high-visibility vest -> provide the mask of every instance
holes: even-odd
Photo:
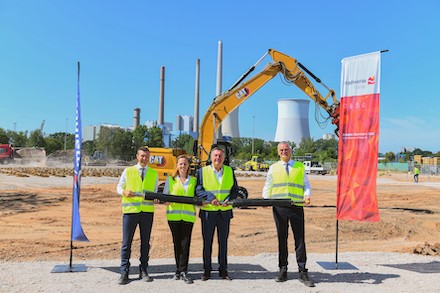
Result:
[[[223,172],[221,185],[218,181],[214,171],[211,166],[206,166],[202,168],[203,184],[205,191],[212,192],[218,201],[224,201],[230,194],[230,192],[234,184],[233,177],[233,172],[231,167],[227,166],[223,166]],[[231,204],[225,207],[221,206],[216,206],[209,204],[205,204],[207,205],[201,207],[202,210],[209,211],[216,211],[220,210],[223,211],[232,210]]]
[[[126,182],[123,188],[129,191],[142,193],[143,191],[147,191],[154,192],[155,190],[158,175],[157,171],[149,167],[148,166],[143,182],[136,166],[126,168]],[[141,196],[130,197],[122,196],[122,212],[126,214],[146,212],[154,213],[154,205],[152,200],[146,200]]]
[[[170,203],[166,208],[166,215],[168,221],[183,221],[193,223],[195,223],[196,219],[196,210],[195,205],[190,204],[178,203]],[[169,185],[170,194],[177,196],[194,197],[195,193],[195,189],[197,182],[196,178],[189,176],[189,184],[186,192],[180,180],[174,180],[171,176],[167,178]]]
[[[275,199],[287,199],[287,197],[298,206],[303,206],[303,203],[295,203],[296,202],[302,202],[304,199],[304,174],[305,170],[304,165],[300,162],[295,162],[288,175],[286,172],[284,163],[280,161],[272,165],[271,170],[272,177],[273,179],[273,183],[270,194],[270,198]]]

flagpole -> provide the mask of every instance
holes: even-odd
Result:
[[[72,266],[73,250],[73,243],[72,236],[73,236],[72,232],[72,228],[71,226],[71,230],[70,245],[70,251],[69,266],[69,272],[72,272]]]
[[[335,269],[338,269],[338,239],[339,225],[339,221],[337,218],[336,223],[336,245],[335,262]]]

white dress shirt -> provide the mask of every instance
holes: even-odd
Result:
[[[185,181],[185,182],[182,183],[179,176],[177,175],[175,179],[177,181],[181,182],[186,194],[186,192],[189,186],[190,180],[190,176],[188,176]],[[169,184],[169,180],[166,180],[163,192],[164,194],[168,194],[170,193]]]
[[[117,193],[122,196],[123,194],[124,189],[122,188],[125,186],[126,182],[126,169],[124,169],[124,170],[122,173],[116,189]],[[146,168],[142,167],[139,163],[135,165],[137,168],[139,172],[140,176],[142,176],[142,172],[144,168],[144,176],[147,172],[148,168],[148,166],[144,167]],[[159,183],[158,177],[157,177],[155,185],[155,189],[154,192],[157,193],[158,187],[158,181]]]
[[[272,166],[271,165],[268,171],[266,180],[263,189],[262,193],[262,197],[267,199],[270,198],[270,192],[272,188],[273,184]],[[304,196],[306,197],[311,196],[311,186],[307,175],[304,171]],[[289,160],[288,164],[289,174],[295,162],[294,160]],[[283,165],[287,164],[283,162]]]

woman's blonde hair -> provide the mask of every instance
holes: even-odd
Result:
[[[188,168],[186,176],[187,178],[189,175],[190,170],[189,169],[189,165],[190,161],[188,156],[186,155],[179,155],[177,158],[176,162],[178,162],[180,158],[181,159],[186,159],[186,160],[188,163]],[[177,163],[176,164],[175,170],[172,175],[173,180],[175,180],[176,176],[182,177],[181,176]]]

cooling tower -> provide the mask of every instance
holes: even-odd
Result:
[[[225,137],[229,137],[233,138],[240,137],[239,133],[238,122],[239,118],[238,117],[239,113],[238,108],[237,109],[231,112],[223,121],[221,125],[222,127],[222,135]]]
[[[275,142],[285,141],[294,142],[298,146],[303,138],[310,138],[309,122],[308,118],[309,106],[310,101],[301,99],[278,99],[278,111],[277,128],[275,138]]]

